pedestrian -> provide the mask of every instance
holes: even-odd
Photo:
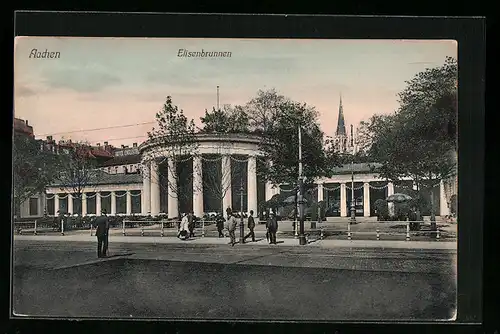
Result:
[[[245,242],[247,238],[251,236],[252,238],[252,242],[255,242],[255,232],[254,234],[255,223],[253,215],[253,210],[250,210],[248,219],[247,226],[249,228],[250,232],[244,237],[244,240]]]
[[[218,213],[216,217],[216,226],[218,231],[219,237],[220,238],[224,237],[224,236],[223,232],[225,219],[224,219],[222,214],[220,213]]]
[[[276,234],[278,227],[278,223],[275,215],[274,212],[271,212],[269,220],[267,221],[267,225],[269,236],[269,243],[272,244],[277,244],[276,239]]]
[[[185,214],[184,214],[181,221],[177,237],[181,239],[186,240],[190,237],[188,235],[189,227],[189,219],[187,215]]]
[[[107,257],[108,244],[109,238],[108,240],[109,232],[109,220],[105,209],[103,209],[100,216],[95,219],[94,224],[96,228],[96,232],[95,232],[97,239],[98,248],[97,252],[98,258]]]
[[[235,232],[237,224],[237,221],[232,212],[231,208],[227,208],[226,213],[227,211],[227,219],[228,229],[229,235],[231,240],[229,244],[231,244],[233,247],[236,242],[235,233]]]
[[[189,238],[194,237],[195,237],[194,233],[195,223],[195,219],[194,214],[192,211],[188,213],[188,222]]]

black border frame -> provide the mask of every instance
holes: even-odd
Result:
[[[484,136],[480,135],[484,133],[485,107],[484,99],[485,87],[485,18],[459,17],[420,17],[344,16],[312,15],[211,14],[87,12],[59,12],[17,11],[15,15],[14,36],[71,36],[104,37],[255,38],[372,39],[452,39],[458,41],[459,87],[459,197],[460,226],[458,230],[458,312],[457,321],[453,323],[409,323],[411,327],[418,326],[422,330],[428,330],[434,327],[439,331],[456,332],[458,327],[473,330],[483,321],[482,273],[483,267],[483,252]],[[377,323],[358,322],[344,325],[351,332],[368,332],[363,327]],[[293,331],[307,331],[305,324],[275,323],[283,329],[294,327]],[[223,323],[229,331],[240,330],[243,323],[229,324]],[[37,325],[40,331],[45,320],[28,320],[25,324]],[[117,327],[128,328],[130,321],[117,321]],[[186,323],[170,323],[179,329],[186,328]],[[202,323],[204,330],[213,327],[211,323]],[[262,330],[262,324],[256,324],[253,331]],[[153,330],[153,324],[149,322],[142,325]],[[19,325],[21,317],[10,320]],[[393,331],[386,327],[382,332],[389,333]],[[9,236],[9,247],[13,241]]]

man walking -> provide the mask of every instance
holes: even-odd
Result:
[[[275,215],[274,212],[271,212],[269,219],[267,222],[267,226],[269,234],[270,244],[276,244],[276,234],[278,227],[278,223]]]
[[[235,232],[237,224],[237,221],[232,212],[231,208],[227,208],[226,213],[227,211],[228,220],[227,218],[228,225],[228,229],[229,235],[231,240],[230,243],[233,247],[236,242],[235,233]]]
[[[255,232],[254,234],[255,222],[253,216],[253,210],[250,210],[249,214],[248,221],[247,225],[250,231],[244,238],[244,240],[245,242],[247,238],[251,236],[252,238],[252,242],[255,242]]]
[[[109,226],[109,221],[104,208],[101,212],[101,216],[97,217],[93,224],[96,226],[96,234],[98,242],[98,248],[97,252],[98,254],[98,258],[106,257],[107,255],[108,244]]]

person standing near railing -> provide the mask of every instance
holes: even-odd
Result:
[[[269,234],[270,244],[277,244],[276,237],[277,230],[278,228],[278,224],[277,219],[274,213],[275,212],[271,212],[270,217],[267,222],[267,227]]]
[[[96,227],[96,235],[98,243],[98,258],[107,257],[108,244],[109,238],[108,240],[109,232],[109,220],[105,209],[103,209],[100,216],[95,219],[94,224]]]
[[[195,219],[194,214],[191,210],[188,215],[188,222],[189,238],[194,237],[195,237],[194,233],[195,223]]]
[[[238,224],[238,223],[235,217],[232,212],[231,208],[227,208],[226,213],[227,211],[228,220],[227,218],[228,225],[228,229],[229,235],[231,240],[229,244],[231,244],[233,247],[236,242],[235,233],[235,231]]]
[[[218,213],[215,220],[216,220],[216,225],[218,232],[219,238],[225,237],[224,236],[223,232],[225,219],[223,217],[221,213]]]
[[[244,238],[244,240],[245,242],[247,238],[251,236],[252,238],[252,242],[255,242],[255,232],[254,234],[255,223],[253,215],[253,210],[250,210],[248,220],[247,225],[250,231]]]
[[[178,235],[177,237],[181,239],[186,240],[188,239],[189,221],[188,217],[185,213],[180,223],[180,225]]]

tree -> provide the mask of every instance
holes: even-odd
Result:
[[[51,152],[41,149],[41,144],[34,138],[19,134],[15,134],[13,145],[13,206],[14,212],[16,212],[20,205],[31,197],[44,191],[46,187],[57,177],[59,163],[58,156]]]
[[[244,107],[244,109],[248,115],[250,130],[259,133],[266,133],[270,131],[279,120],[280,114],[282,110],[280,106],[287,101],[290,100],[284,96],[279,94],[274,88],[266,91],[260,89],[257,93],[257,96],[249,101]]]
[[[362,141],[369,152],[370,157],[383,165],[379,170],[380,176],[394,182],[400,181],[405,178],[410,178],[416,186],[418,197],[422,191],[429,191],[430,199],[432,226],[435,230],[434,201],[432,188],[442,180],[446,179],[456,174],[456,87],[457,71],[456,60],[447,57],[445,64],[441,67],[426,70],[418,74],[411,80],[407,82],[407,87],[399,94],[400,102],[400,107],[393,115],[376,115],[362,125]]]
[[[273,115],[270,123],[262,124],[262,128],[266,128],[259,146],[265,160],[270,161],[260,173],[266,181],[270,181],[274,184],[288,184],[297,187],[299,177],[299,159],[298,155],[299,141],[299,125],[301,130],[302,165],[303,165],[302,175],[305,179],[305,189],[312,187],[316,177],[330,177],[333,173],[333,168],[339,165],[338,157],[334,151],[325,148],[324,136],[317,121],[317,112],[311,107],[306,104],[295,102],[284,98],[280,99],[272,99],[283,101],[276,108],[277,112]],[[295,203],[297,203],[297,192],[295,192]]]
[[[196,136],[196,128],[193,120],[188,120],[183,111],[173,104],[171,96],[167,96],[166,100],[161,111],[156,114],[157,129],[153,128],[148,134],[150,143],[158,144],[159,150],[148,158],[153,159],[161,159],[165,162],[165,157],[171,161],[170,165],[175,168],[168,168],[168,174],[163,183],[158,180],[161,187],[167,191],[170,198],[176,198],[178,206],[178,213],[181,213],[181,200],[189,198],[191,193],[186,185],[192,180],[193,172],[187,172],[186,168],[181,168],[181,164],[189,160],[198,154],[198,144]]]
[[[214,107],[211,112],[205,111],[205,116],[200,118],[203,127],[199,131],[203,133],[245,133],[249,132],[249,120],[244,108],[240,106],[223,105],[223,109],[216,110]]]
[[[59,157],[59,171],[57,179],[57,184],[69,190],[75,200],[77,199],[77,205],[73,212],[78,214],[80,216],[82,213],[81,199],[85,189],[92,185],[96,185],[104,173],[98,169],[98,163],[96,157],[92,155],[91,147],[89,144],[82,142],[70,143],[67,147],[60,149],[58,153]]]

